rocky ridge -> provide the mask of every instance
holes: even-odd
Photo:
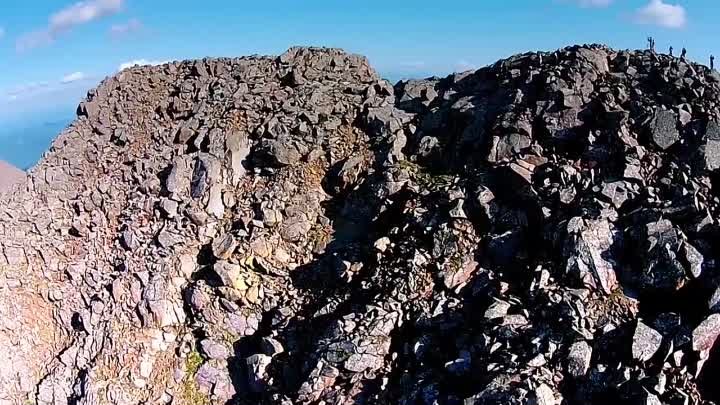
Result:
[[[13,367],[0,369],[0,403],[77,404],[376,404],[703,404],[720,398],[712,383],[720,368],[720,354],[713,348],[720,332],[720,274],[717,269],[720,148],[720,74],[705,67],[647,51],[618,51],[595,45],[515,56],[474,72],[391,84],[379,78],[365,58],[333,49],[293,48],[281,56],[199,60],[128,69],[105,81],[78,107],[78,118],[56,141],[22,186],[0,198],[0,356]]]

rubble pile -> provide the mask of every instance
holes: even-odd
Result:
[[[717,267],[720,149],[720,73],[680,59],[643,51],[616,51],[594,44],[515,56],[474,72],[390,84],[378,77],[365,58],[333,49],[293,48],[281,56],[177,62],[158,67],[134,67],[104,81],[78,108],[78,119],[61,135],[22,186],[0,197],[0,354],[11,367],[0,370],[0,403],[77,404],[606,404],[707,404],[720,400],[720,392],[713,383],[720,372],[720,273]]]

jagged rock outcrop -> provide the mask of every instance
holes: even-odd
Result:
[[[618,52],[600,45],[516,56],[477,71],[391,85],[377,76],[364,58],[333,49],[293,48],[281,56],[202,60],[128,69],[105,81],[78,107],[78,119],[57,138],[47,156],[31,171],[26,183],[0,198],[0,358],[14,367],[0,369],[0,403],[79,404],[320,404],[471,404],[702,403],[720,398],[712,382],[720,369],[720,353],[715,353],[720,279],[717,268],[720,75],[696,64],[649,52]]]

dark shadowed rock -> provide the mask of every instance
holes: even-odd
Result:
[[[683,253],[680,236],[676,228],[670,220],[661,220],[646,224],[642,229],[642,247],[646,250],[639,253],[643,259],[643,271],[641,277],[641,283],[644,288],[654,290],[676,290],[684,286],[688,279],[688,272],[680,261],[678,255]],[[699,272],[701,261],[696,252],[686,251],[689,255],[689,259],[693,262],[694,271]]]

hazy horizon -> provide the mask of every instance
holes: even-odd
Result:
[[[4,121],[0,127],[0,159],[21,169],[26,170],[35,165],[49,147],[52,141],[75,117],[75,106],[74,107],[60,108],[55,111],[48,111],[40,115],[35,114],[32,118],[26,117],[18,117]]]

